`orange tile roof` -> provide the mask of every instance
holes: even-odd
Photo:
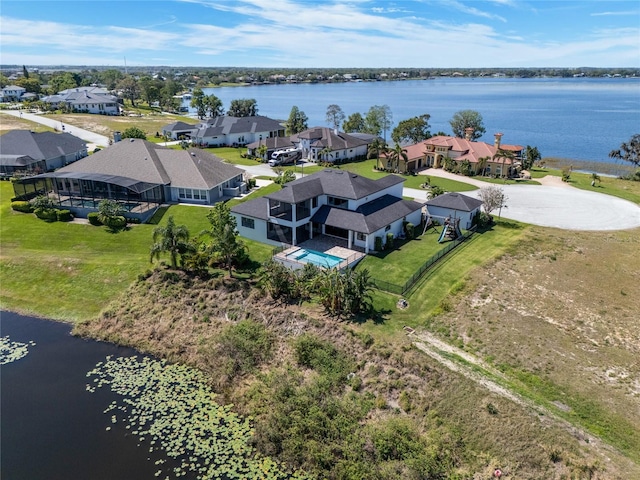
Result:
[[[419,143],[405,147],[407,154],[409,160],[420,158],[426,154],[426,145],[433,145],[439,147],[447,147],[448,151],[457,153],[455,160],[460,161],[468,160],[471,163],[477,163],[480,158],[486,157],[493,158],[497,150],[494,145],[483,142],[476,142],[467,140],[462,138],[447,136],[434,136],[429,139]],[[501,145],[501,149],[515,152],[522,150],[522,147],[514,145]],[[512,160],[506,159],[505,164],[510,164]],[[448,156],[453,157],[450,152]],[[502,159],[498,160],[502,163]]]

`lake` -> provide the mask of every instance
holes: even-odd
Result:
[[[134,350],[100,342],[84,340],[71,336],[71,326],[3,311],[0,318],[0,334],[14,342],[36,342],[28,347],[29,353],[22,359],[0,366],[0,399],[2,410],[2,425],[0,436],[2,451],[0,469],[4,479],[33,479],[62,480],[75,479],[109,480],[120,478],[153,478],[158,468],[153,461],[162,457],[157,453],[151,454],[145,449],[137,447],[138,441],[126,431],[123,424],[114,426],[108,431],[109,419],[102,411],[118,397],[106,389],[90,394],[86,391],[87,373],[109,355],[128,356],[137,355]]]
[[[294,104],[307,115],[309,126],[327,126],[326,111],[328,104],[338,104],[347,116],[358,111],[364,116],[372,105],[389,105],[393,115],[393,127],[402,120],[426,113],[430,115],[431,132],[451,133],[449,122],[455,112],[469,108],[481,112],[487,132],[481,140],[493,144],[493,133],[504,133],[503,143],[537,146],[543,156],[612,163],[608,153],[640,131],[640,78],[550,78],[528,79],[493,78],[437,78],[432,80],[415,80],[384,82],[357,82],[326,84],[293,84],[206,88],[204,93],[217,95],[227,109],[232,99],[255,98],[260,115],[286,120]]]

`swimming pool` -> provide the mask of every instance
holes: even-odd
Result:
[[[286,255],[286,258],[294,260],[303,263],[311,263],[322,267],[333,268],[345,259],[336,256],[313,250],[303,249],[305,248],[299,248],[299,249]]]

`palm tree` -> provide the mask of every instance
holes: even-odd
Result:
[[[368,146],[367,157],[369,159],[375,158],[379,159],[380,155],[388,153],[388,149],[387,144],[380,138],[378,137],[372,141]]]
[[[507,159],[511,160],[512,163],[515,158],[515,156],[513,152],[509,150],[504,150],[499,148],[493,157],[493,161],[500,159],[502,160],[501,173],[501,177],[506,177],[504,169]]]
[[[216,246],[216,252],[223,263],[227,266],[229,277],[233,276],[232,275],[233,262],[242,257],[246,249],[244,243],[237,238],[237,233],[234,226],[229,224],[224,225],[222,235]]]
[[[487,164],[490,158],[491,157],[486,156],[478,159],[478,167],[480,171],[482,176],[484,176],[486,172],[486,170]]]
[[[159,259],[161,253],[166,252],[170,255],[172,268],[176,270],[178,256],[184,255],[189,249],[189,233],[187,227],[183,225],[176,225],[172,215],[168,219],[166,226],[159,226],[154,229],[153,234],[153,244],[150,251],[151,258],[150,259],[151,263],[155,259]]]
[[[265,156],[268,150],[268,148],[266,145],[262,144],[256,149],[258,156],[262,159],[260,160],[265,161]]]
[[[400,144],[396,144],[394,148],[392,148],[388,154],[388,157],[391,164],[395,166],[394,172],[398,172],[400,165],[400,160],[404,160],[406,168],[406,163],[408,160],[407,150],[403,148]]]
[[[331,155],[332,149],[328,146],[324,147],[319,153],[322,159],[323,155],[324,156],[324,160],[327,161],[329,161],[329,156]]]

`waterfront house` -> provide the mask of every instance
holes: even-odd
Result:
[[[47,193],[62,207],[73,211],[76,216],[85,216],[92,211],[96,211],[99,202],[104,199],[111,199],[121,202],[132,215],[146,221],[161,204],[174,202],[209,205],[226,198],[237,196],[245,192],[244,171],[205,151],[199,149],[181,150],[170,149],[139,139],[126,139],[79,161],[53,172],[35,176],[13,185],[17,197],[26,196],[35,190],[33,185],[38,184],[37,189]]]
[[[428,215],[432,217],[441,224],[447,218],[460,220],[459,227],[465,229],[469,229],[473,226],[474,218],[479,214],[483,201],[458,193],[446,193],[429,200],[426,204]]]
[[[56,169],[76,161],[88,155],[86,142],[68,133],[42,132],[38,133],[26,130],[12,130],[0,137],[0,173],[11,176],[15,173],[42,173]]]
[[[232,207],[231,211],[235,218],[240,235],[258,241],[275,245],[287,244],[295,245],[322,235],[333,238],[346,244],[348,249],[359,248],[366,253],[375,248],[375,240],[378,236],[384,245],[388,232],[397,237],[404,235],[405,222],[420,225],[422,218],[422,204],[414,201],[404,200],[402,196],[404,179],[400,176],[390,175],[374,180],[350,172],[333,169],[327,169],[286,184],[278,191]]]
[[[291,137],[292,141],[302,153],[302,158],[316,162],[322,162],[341,163],[361,158],[366,158],[368,146],[376,137],[375,135],[363,134],[349,134],[327,127],[314,127],[303,131]]]
[[[483,142],[472,141],[468,138],[461,138],[449,136],[436,136],[424,141],[405,147],[407,155],[407,161],[401,160],[397,170],[401,173],[407,173],[419,170],[427,167],[442,168],[449,162],[454,162],[461,169],[468,168],[470,174],[480,174],[496,176],[511,176],[518,170],[524,148],[519,145],[513,145],[501,144],[502,133],[496,133],[494,145]],[[379,161],[379,168],[391,168],[389,159],[382,155]],[[504,155],[499,154],[504,152],[509,152]]]
[[[206,147],[237,146],[242,146],[267,138],[284,136],[285,130],[281,122],[262,116],[234,117],[230,116],[220,116],[204,120],[194,126],[181,122],[177,122],[163,127],[162,132],[173,140],[177,140],[183,137],[190,140],[195,145]]]
[[[43,97],[42,101],[54,108],[59,108],[64,106],[74,112],[84,113],[111,115],[120,115],[120,108],[117,97],[109,93],[106,89],[99,87],[78,87],[61,91],[54,95]]]

